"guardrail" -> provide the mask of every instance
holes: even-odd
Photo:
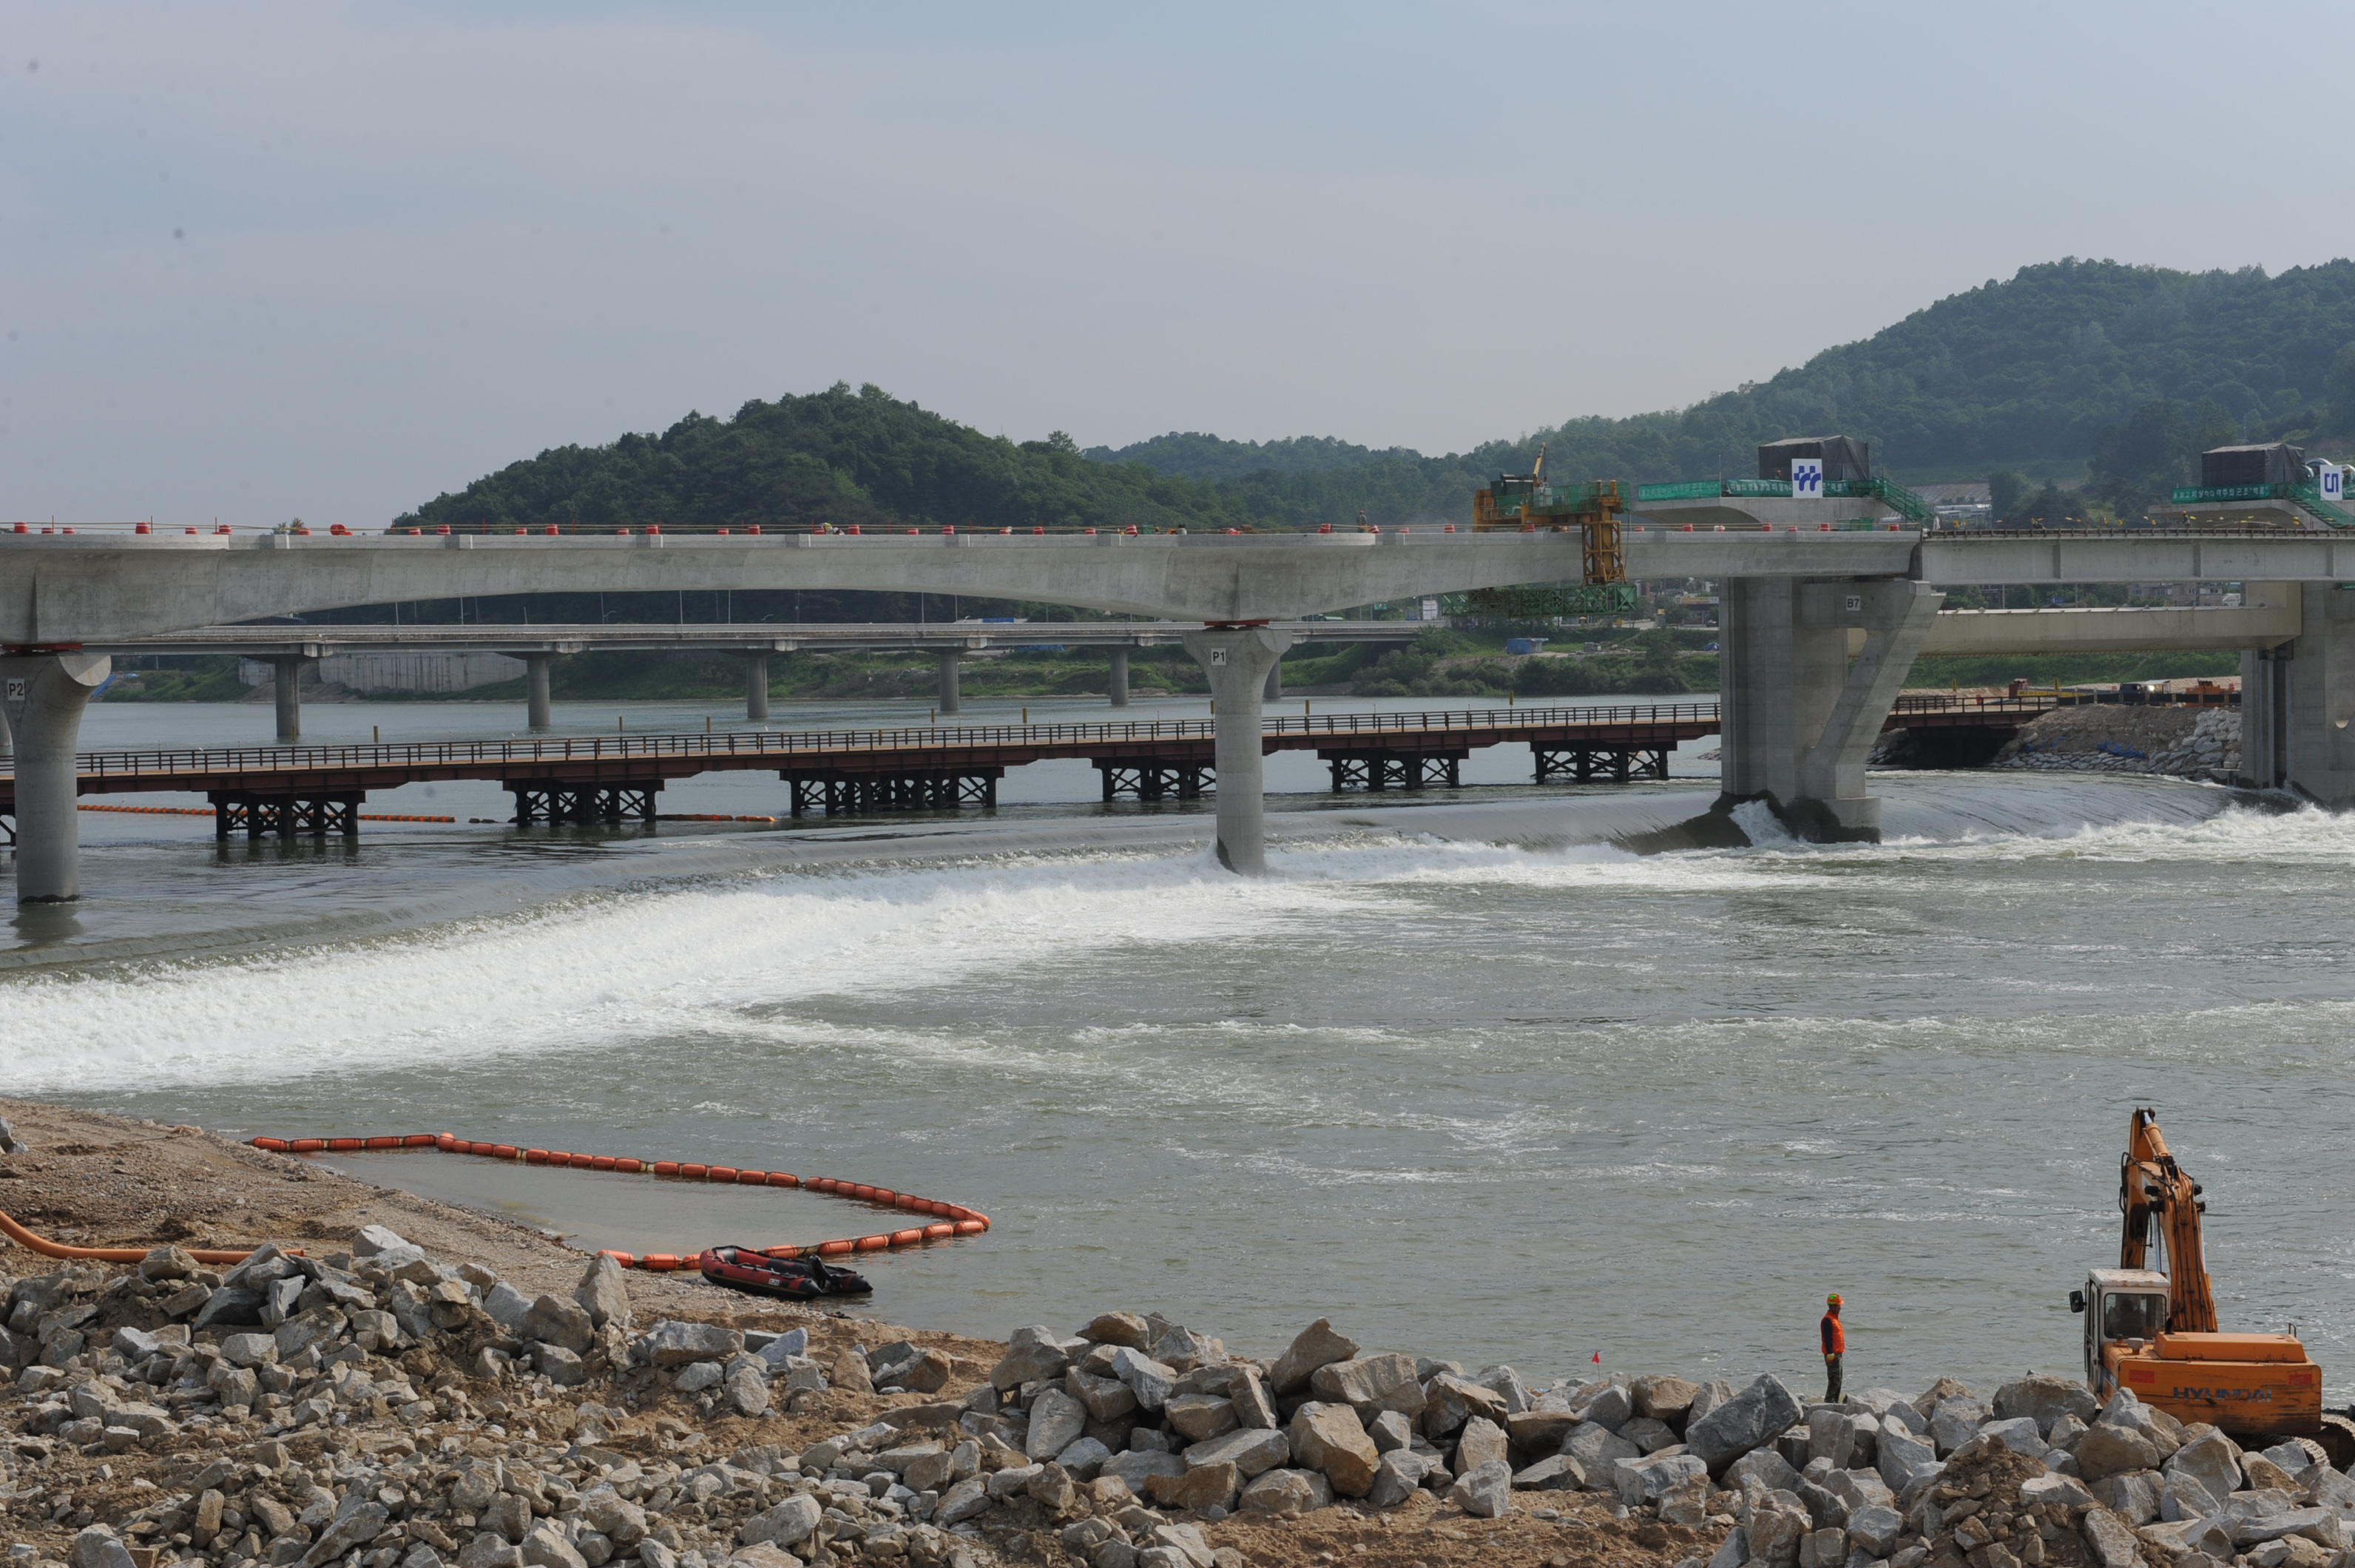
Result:
[[[1760,499],[1794,498],[1788,480],[1725,478],[1716,480],[1646,485],[1636,487],[1636,503],[1730,497]],[[1827,479],[1822,486],[1825,498],[1878,498],[1910,520],[1928,522],[1935,514],[1920,496],[1887,479]],[[1862,529],[1871,526],[1860,520],[1844,526]]]
[[[2170,491],[2169,503],[2178,506],[2217,504],[2264,500],[2286,500],[2333,528],[2355,528],[2355,514],[2323,497],[2318,485],[2285,483],[2223,486],[2182,486]]]
[[[86,752],[77,755],[77,769],[84,777],[248,772],[298,772],[514,763],[591,762],[714,757],[795,759],[856,751],[933,751],[989,746],[1065,746],[1158,740],[1208,741],[1216,738],[1214,720],[1162,720],[1112,722],[883,729],[783,732],[736,731],[709,734],[655,734],[554,739]],[[1347,736],[1719,721],[1718,702],[1575,708],[1527,708],[1298,716],[1263,720],[1263,736]]]

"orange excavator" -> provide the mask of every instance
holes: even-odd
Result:
[[[2120,1206],[2125,1218],[2119,1268],[2092,1270],[2084,1289],[2071,1293],[2071,1309],[2085,1316],[2084,1349],[2087,1381],[2104,1401],[2122,1387],[2184,1423],[2208,1422],[2237,1439],[2316,1438],[2340,1468],[2355,1461],[2355,1422],[2321,1409],[2321,1371],[2295,1333],[2221,1333],[2202,1244],[2203,1189],[2177,1164],[2149,1108],[2134,1109],[2121,1169]]]

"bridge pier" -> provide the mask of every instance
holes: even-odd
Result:
[[[748,720],[753,722],[766,722],[770,716],[770,698],[767,654],[755,653],[745,656],[746,712]]]
[[[1880,801],[1865,792],[1866,761],[1920,647],[1929,634],[1943,594],[1926,584],[1902,579],[1833,581],[1753,577],[1727,579],[1721,588],[1722,810],[1749,800],[1764,800],[1796,837],[1820,841],[1879,841]]]
[[[2334,811],[2355,808],[2355,593],[2329,583],[2265,584],[2243,583],[2244,599],[2296,592],[2301,612],[2299,636],[2275,647],[2242,653],[2242,775],[2254,787],[2287,790]]]
[[[1276,660],[1294,640],[1294,634],[1263,624],[1209,625],[1184,635],[1184,646],[1205,667],[1215,713],[1214,764],[1217,808],[1216,849],[1220,863],[1238,874],[1254,876],[1265,874],[1262,711],[1267,677]]]
[[[959,664],[961,650],[947,650],[938,654],[938,685],[936,707],[939,713],[945,715],[962,711],[959,689]]]
[[[1124,708],[1129,705],[1129,668],[1130,650],[1124,646],[1115,646],[1110,652],[1109,703],[1114,708]]]
[[[300,740],[300,680],[303,668],[310,661],[300,656],[276,656],[269,661],[274,668],[273,688],[277,741],[282,744],[291,744]]]
[[[525,654],[524,657],[527,667],[527,728],[536,733],[552,729],[552,704],[550,691],[550,666],[553,656],[547,654]]]
[[[80,722],[91,696],[111,673],[111,658],[101,654],[16,654],[0,657],[0,702],[16,741],[16,895],[19,903],[66,901],[79,898],[77,741]]]
[[[1279,700],[1283,696],[1283,686],[1281,671],[1281,656],[1279,653],[1275,663],[1270,665],[1265,678],[1263,694],[1263,700],[1269,701]]]

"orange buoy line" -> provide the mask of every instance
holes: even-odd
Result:
[[[447,1132],[350,1137],[252,1138],[252,1146],[272,1152],[299,1155],[431,1148],[515,1163],[727,1185],[791,1188],[891,1207],[931,1221],[893,1231],[801,1245],[784,1244],[761,1250],[773,1258],[833,1257],[909,1247],[982,1233],[991,1228],[988,1217],[969,1208],[875,1186],[825,1177],[800,1178],[791,1174],[677,1161],[572,1153],[464,1139]],[[659,1272],[695,1268],[702,1247],[680,1253],[637,1254],[605,1249],[621,1265]]]

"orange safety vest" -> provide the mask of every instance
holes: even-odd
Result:
[[[1821,1333],[1825,1355],[1829,1355],[1845,1353],[1844,1328],[1838,1316],[1828,1311],[1821,1319]]]

